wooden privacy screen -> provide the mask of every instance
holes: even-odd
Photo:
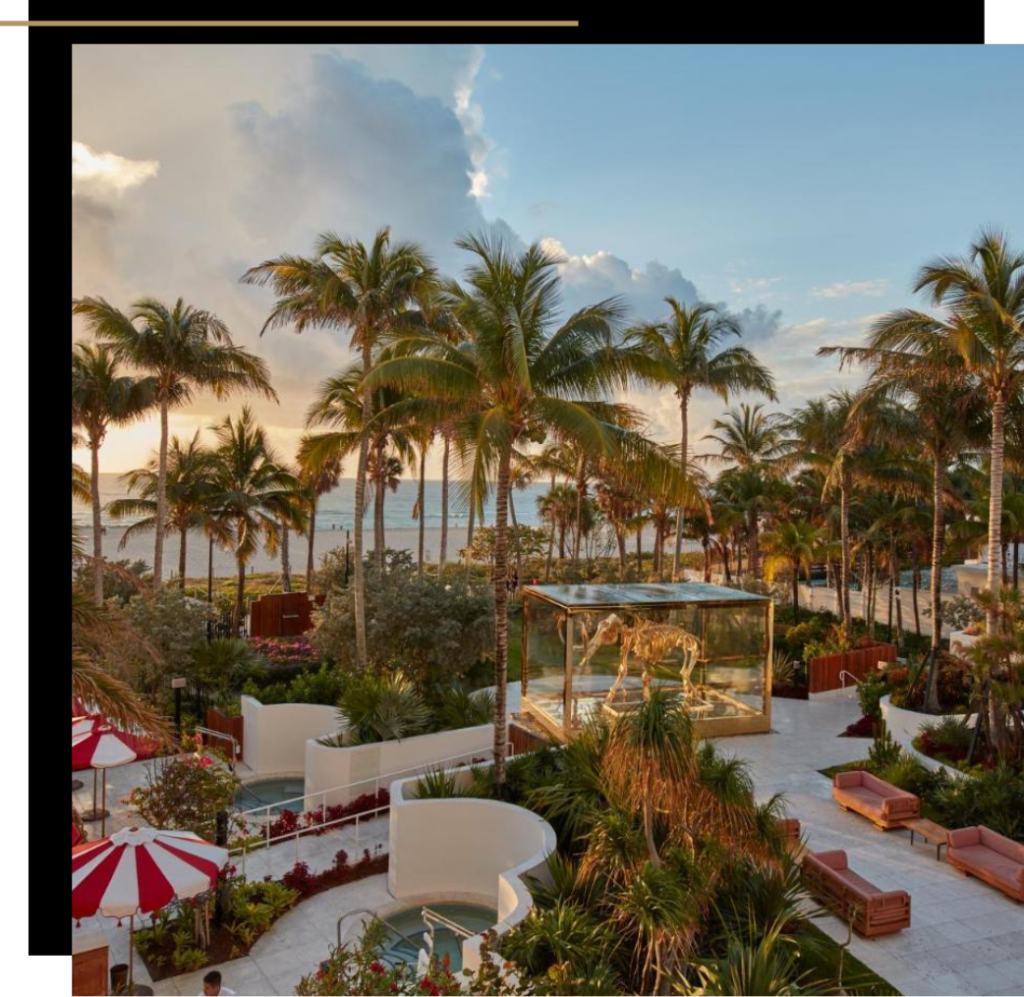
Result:
[[[851,651],[811,658],[809,662],[809,693],[818,693],[841,688],[843,684],[841,673],[845,671],[859,680],[875,670],[879,661],[892,662],[896,660],[897,652],[895,645],[881,642],[876,642]]]
[[[309,598],[305,592],[264,595],[251,606],[250,637],[260,637],[299,636],[311,628],[311,606]]]

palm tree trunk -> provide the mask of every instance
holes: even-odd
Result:
[[[471,494],[470,499],[469,519],[467,531],[466,552],[466,579],[468,583],[471,579],[472,553],[472,545],[475,521],[476,505],[475,496]]]
[[[843,636],[848,638],[850,633],[850,597],[849,593],[850,573],[849,500],[849,495],[851,484],[848,474],[844,471],[841,478],[840,495],[840,519],[841,541],[840,599],[842,603],[841,613]]]
[[[505,795],[505,764],[507,749],[507,712],[506,701],[508,632],[507,609],[508,594],[507,585],[507,530],[509,485],[511,456],[510,447],[505,445],[499,463],[496,498],[495,539],[495,553],[492,579],[494,588],[495,610],[495,701],[493,769],[496,795],[500,799]]]
[[[726,582],[731,582],[732,578],[732,574],[730,569],[729,552],[728,541],[726,541],[720,545],[723,559],[723,569]]]
[[[616,526],[615,530],[619,550],[620,570],[620,580],[624,580],[626,571],[626,545],[624,532],[620,526]]]
[[[896,557],[895,534],[890,530],[889,580],[888,589],[888,619],[887,621],[890,641],[892,640],[893,632],[893,612],[895,577],[895,561]]]
[[[681,476],[685,478],[687,463],[688,437],[688,408],[689,392],[685,391],[681,394],[680,401],[681,431],[680,464]],[[684,514],[684,508],[681,503],[677,510],[674,556],[672,576],[673,581],[678,580],[680,568],[682,535]]]
[[[306,590],[311,598],[314,569],[314,542],[315,538],[316,498],[314,498],[311,506],[308,533],[308,545],[306,579]]]
[[[281,561],[282,565],[282,590],[286,593],[291,593],[291,569],[290,558],[289,535],[290,531],[287,523],[282,521]]]
[[[799,605],[799,561],[794,560],[792,567],[793,621],[795,625],[798,623]]]
[[[521,584],[523,583],[522,558],[522,539],[519,535],[519,528],[514,507],[513,495],[513,491],[510,487],[509,491],[508,504],[514,532],[516,536],[516,572]]]
[[[584,474],[585,458],[581,456],[577,466],[575,531],[572,554],[574,570],[578,568],[579,551],[582,529],[582,513],[584,494],[586,483]]]
[[[94,601],[97,606],[102,606],[104,601],[103,594],[103,570],[101,509],[99,491],[99,449],[101,441],[101,437],[90,434],[90,444],[91,466],[90,484],[93,528],[93,555]]]
[[[439,563],[439,575],[443,573],[447,553],[448,533],[449,466],[451,438],[451,430],[445,426],[444,433],[444,444],[442,470],[441,517],[441,529]]]
[[[356,644],[356,664],[359,669],[366,668],[367,654],[365,603],[365,584],[363,562],[363,520],[365,508],[365,492],[367,463],[369,444],[367,435],[361,434],[354,498],[354,553],[353,598]],[[363,390],[362,411],[362,421],[364,426],[368,425],[372,414],[371,389],[367,386]],[[372,358],[368,330],[364,330],[363,357],[363,374],[367,376],[372,366]]]
[[[913,548],[912,594],[912,602],[915,624],[915,631],[918,637],[921,637],[919,608],[918,601],[918,593],[920,585],[920,573],[919,552],[916,542]]]
[[[554,520],[552,517],[551,526],[551,531],[549,537],[549,542],[547,554],[545,576],[545,583],[549,582],[552,568],[555,528]],[[551,491],[555,486],[556,476],[552,472],[551,483]]]
[[[755,579],[759,577],[760,558],[759,545],[759,526],[757,513],[756,509],[752,509],[748,518],[749,548],[749,556],[751,577]]]
[[[168,431],[168,404],[166,398],[161,398],[160,407],[160,438],[158,462],[157,503],[155,529],[154,574],[154,586],[158,588],[162,583],[164,536],[166,517],[166,494]]]
[[[425,443],[421,446],[420,457],[420,470],[418,492],[419,525],[418,544],[418,574],[422,577],[424,562],[425,518],[425,508],[424,504],[425,492],[425,467],[427,444]]]
[[[238,639],[240,632],[240,625],[243,614],[244,605],[245,573],[246,566],[243,560],[239,557],[237,567],[237,578],[236,601],[233,617],[232,626],[232,636]]]
[[[937,683],[938,678],[940,646],[942,629],[941,581],[942,558],[944,539],[944,496],[942,485],[945,459],[943,454],[935,454],[933,461],[933,522],[930,590],[930,604],[932,624],[932,633],[929,658],[929,667],[925,698],[925,708],[929,711],[937,711],[939,707]]]
[[[704,552],[704,583],[710,583],[711,579],[711,558],[710,541],[706,536],[702,540],[702,544]]]
[[[1012,584],[1015,591],[1019,589],[1019,555],[1022,538],[1020,534],[1015,536],[1014,545]]]
[[[643,569],[642,550],[642,527],[638,525],[636,533],[636,548],[638,572],[642,578]]]
[[[559,520],[559,559],[560,561],[565,559],[565,541],[566,523],[564,518]]]
[[[186,564],[186,550],[188,529],[187,525],[180,528],[180,535],[179,563],[178,565],[179,581],[178,586],[180,591],[184,591],[185,584]]]
[[[1000,585],[999,569],[1002,558],[1002,505],[1004,446],[1004,418],[1005,400],[1000,392],[993,401],[990,470],[990,488],[987,584],[991,597],[986,613],[987,633],[992,636],[996,633],[999,607],[996,598]]]
[[[208,605],[212,608],[213,600],[213,557],[214,539],[211,533],[208,539]],[[212,610],[211,615],[207,621],[207,642],[212,641],[213,631]]]
[[[384,563],[385,540],[384,529],[385,473],[383,464],[384,456],[384,443],[379,441],[376,445],[377,471],[377,476],[374,499],[374,536],[375,540],[374,561],[378,573],[382,571]]]

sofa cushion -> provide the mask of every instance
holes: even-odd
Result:
[[[980,826],[979,831],[980,843],[988,848],[1018,864],[1024,865],[1024,845],[1001,835],[985,826]]]
[[[977,845],[953,849],[953,857],[972,868],[982,870],[1012,886],[1024,883],[1024,865],[1017,862],[990,849],[983,845]]]
[[[882,780],[870,773],[865,772],[863,778],[862,785],[866,788],[885,798],[890,798],[908,795],[903,791],[892,785]]]
[[[849,869],[845,869],[836,872],[836,874],[850,890],[860,898],[865,899],[883,892],[876,886],[855,872]]]
[[[980,828],[976,826],[971,826],[962,828],[949,830],[947,834],[947,839],[948,847],[952,849],[960,849],[979,844],[981,840],[980,835]]]
[[[878,795],[868,788],[861,786],[844,788],[839,791],[837,798],[853,802],[854,801],[869,808],[873,811],[880,812],[882,808],[882,802]]]

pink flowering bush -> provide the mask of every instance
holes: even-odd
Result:
[[[311,645],[304,636],[290,638],[266,638],[258,637],[250,638],[249,643],[253,650],[267,659],[271,667],[285,665],[313,665],[319,663],[321,656],[319,651]]]

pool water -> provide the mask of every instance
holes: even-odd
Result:
[[[384,960],[393,966],[402,962],[415,967],[420,947],[427,950],[427,942],[423,935],[427,930],[422,917],[423,905],[388,915],[384,919],[389,930],[383,953]],[[443,903],[426,905],[431,910],[475,934],[494,926],[498,922],[496,909],[475,905]],[[458,973],[462,966],[462,943],[464,939],[448,929],[436,925],[434,932],[434,952],[439,961],[447,954],[451,973]]]
[[[248,810],[258,807],[276,804],[301,796],[304,792],[304,779],[293,777],[251,781],[239,786],[235,795],[235,808],[239,810]],[[289,805],[288,809],[303,810],[302,801],[297,801]],[[271,813],[278,814],[285,808],[281,806],[272,806]]]

